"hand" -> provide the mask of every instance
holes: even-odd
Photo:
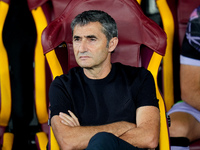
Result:
[[[73,127],[80,126],[80,124],[77,117],[69,110],[68,111],[70,115],[70,116],[67,114],[60,112],[59,115],[60,119],[61,117],[61,123],[68,126]]]

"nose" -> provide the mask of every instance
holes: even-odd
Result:
[[[86,52],[87,50],[87,44],[85,40],[82,40],[80,43],[79,48],[79,52],[82,53]]]

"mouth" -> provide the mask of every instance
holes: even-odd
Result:
[[[89,56],[80,56],[79,59],[83,59],[82,60],[90,58]]]

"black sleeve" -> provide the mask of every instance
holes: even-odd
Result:
[[[154,79],[150,71],[149,71],[145,69],[144,68],[141,72],[140,77],[143,76],[142,78],[139,78],[143,80],[139,82],[141,83],[140,84],[138,89],[137,102],[137,108],[143,106],[153,106],[158,107],[158,100],[156,96],[155,84]]]
[[[69,95],[67,89],[66,89],[64,84],[60,78],[61,77],[56,77],[54,81],[51,84],[49,91],[50,107],[51,114],[50,117],[51,118],[55,115],[59,115],[60,111],[61,112],[68,114],[68,110],[72,109],[71,108],[71,104]]]

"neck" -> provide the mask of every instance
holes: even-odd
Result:
[[[88,78],[93,79],[102,79],[106,77],[110,72],[112,67],[111,63],[108,64],[103,67],[97,68],[99,67],[95,68],[85,68],[83,69],[84,73]]]

